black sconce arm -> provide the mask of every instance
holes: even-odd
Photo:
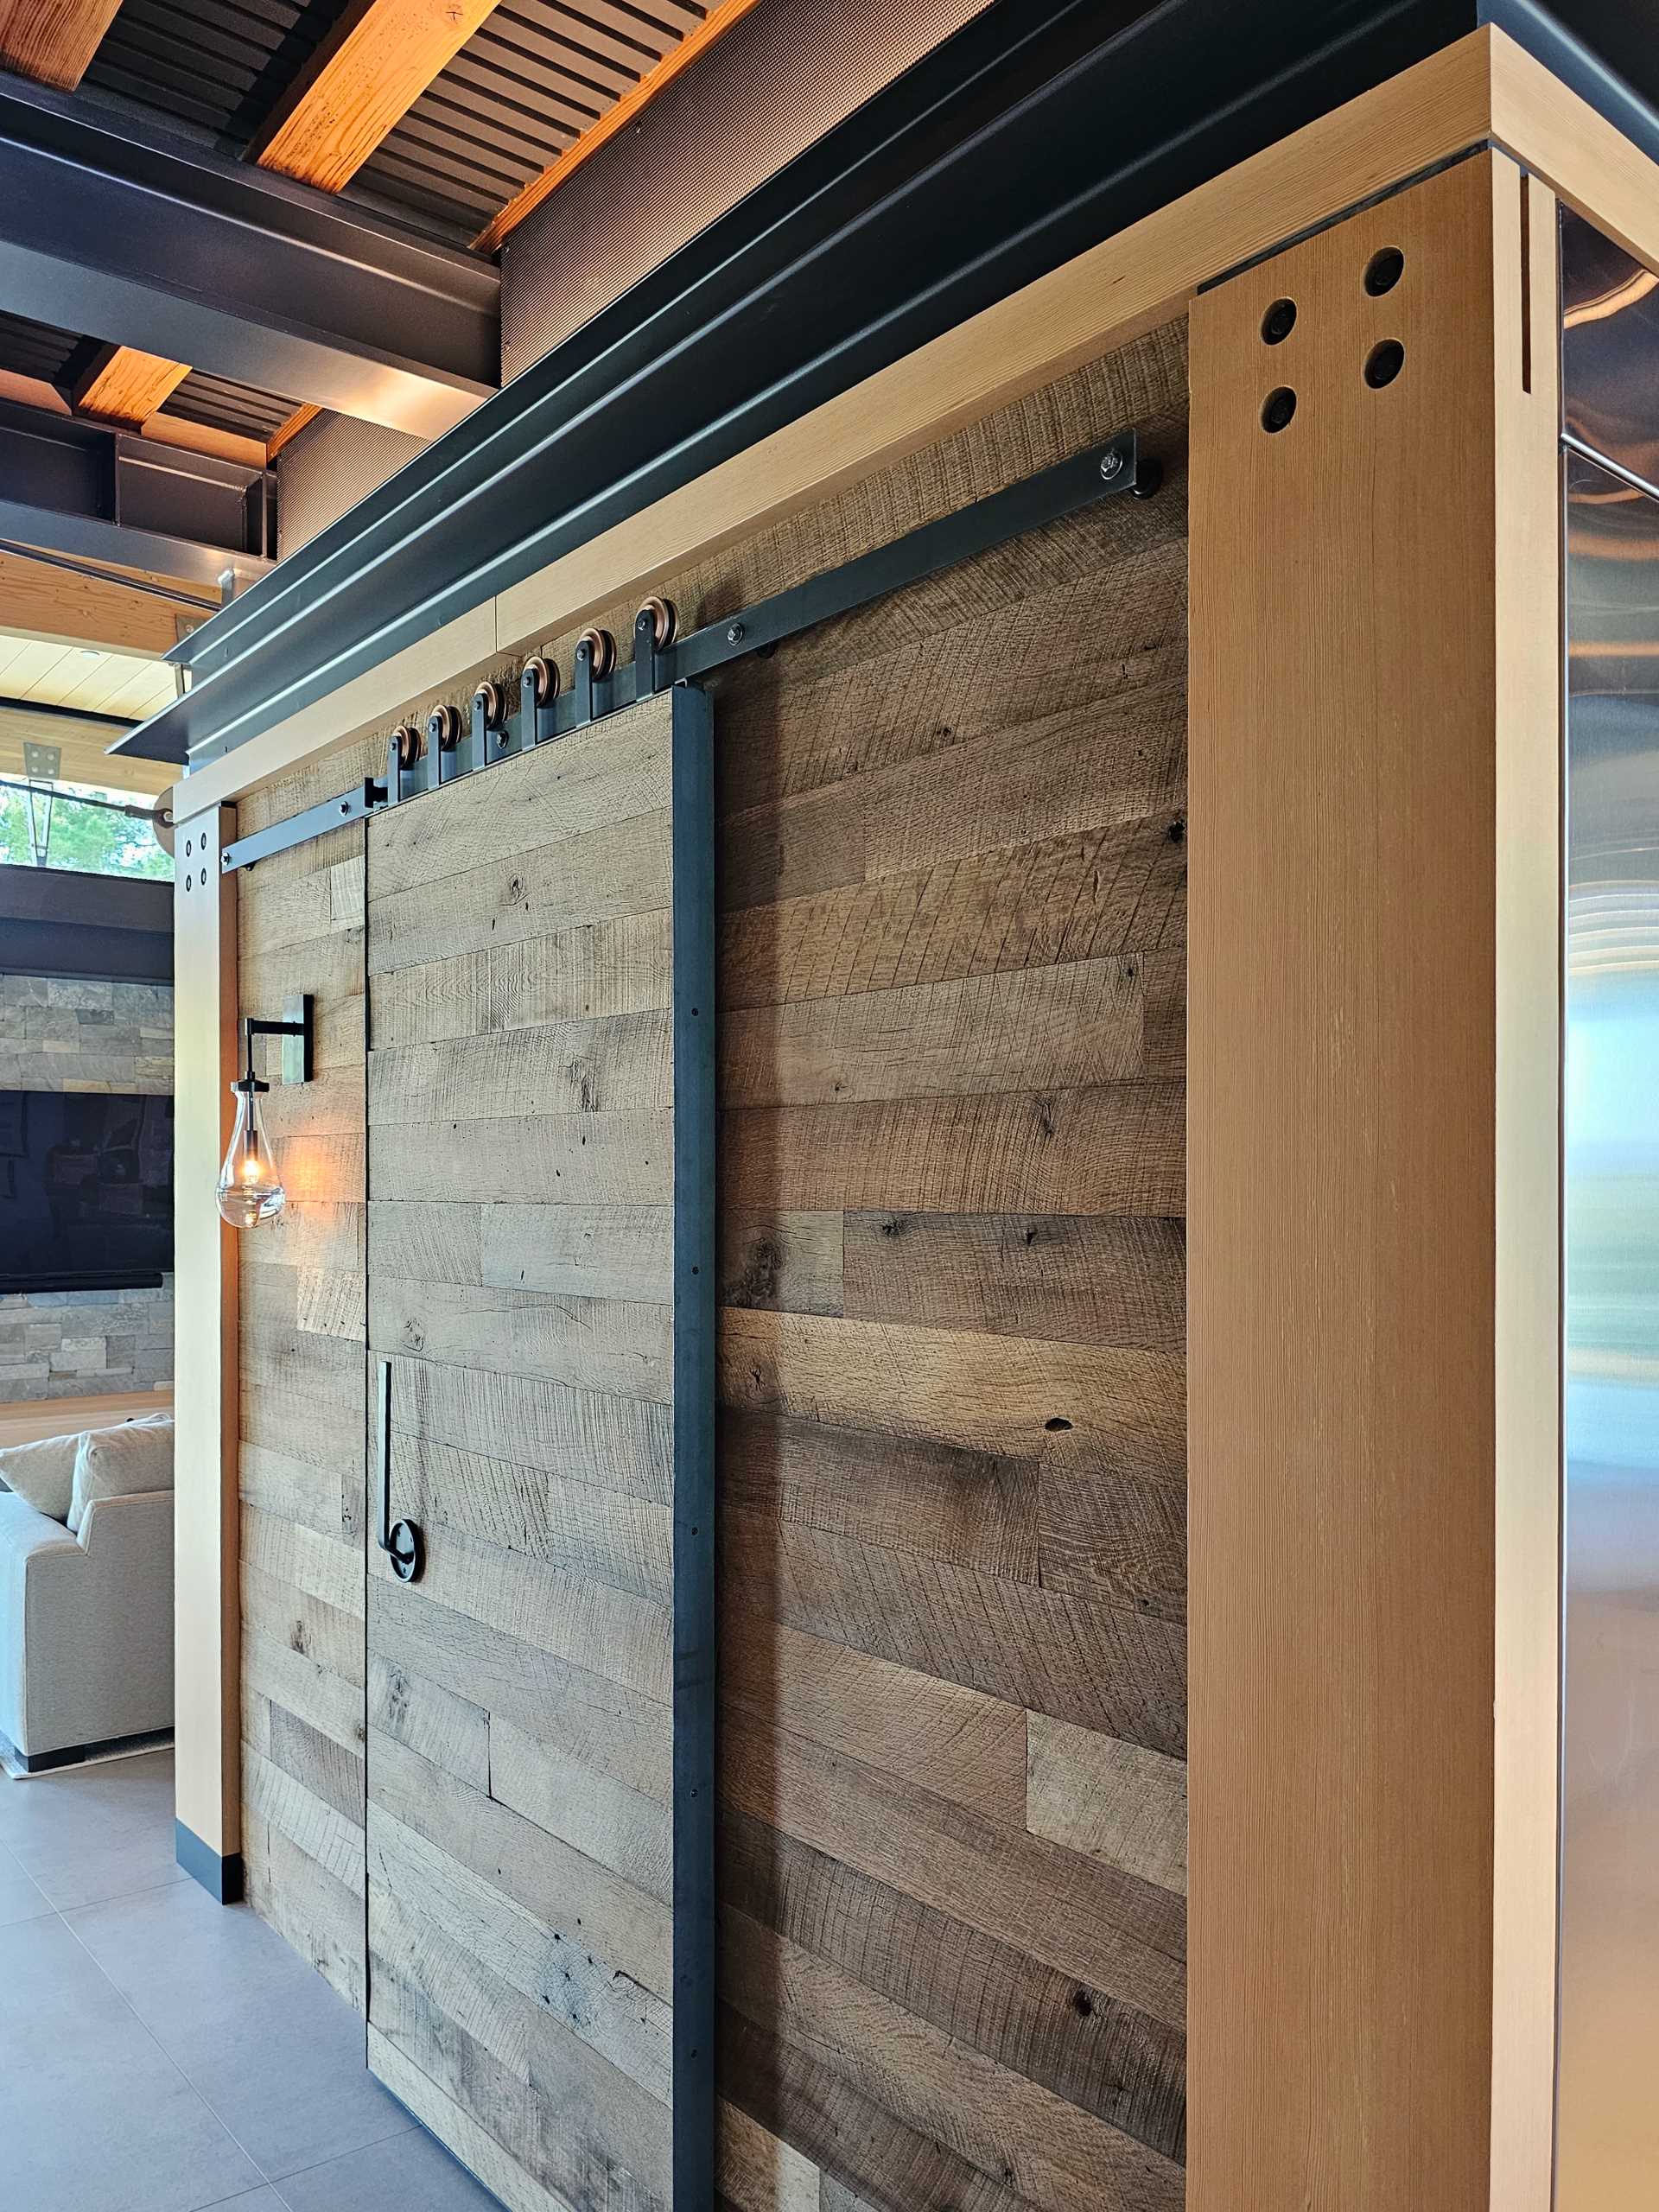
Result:
[[[290,999],[284,1008],[286,1018],[280,1021],[245,1016],[241,1020],[243,1075],[233,1088],[251,1092],[265,1091],[270,1086],[257,1077],[255,1058],[255,1040],[260,1037],[276,1037],[283,1040],[279,1079],[286,1084],[308,1083],[313,1075],[314,1026],[314,1001],[309,995]]]

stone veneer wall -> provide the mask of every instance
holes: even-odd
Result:
[[[169,1095],[173,1088],[173,989],[168,984],[0,975],[0,1089]],[[168,1383],[173,1374],[173,1285],[169,1276],[159,1288],[0,1295],[0,1402],[130,1393]]]

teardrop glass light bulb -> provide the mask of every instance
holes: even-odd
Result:
[[[273,1218],[283,1210],[286,1196],[262,1122],[257,1091],[238,1083],[232,1086],[238,1103],[235,1126],[219,1180],[216,1195],[219,1212],[228,1224],[246,1230]]]

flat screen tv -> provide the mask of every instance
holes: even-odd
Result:
[[[134,1287],[158,1285],[173,1263],[173,1100],[169,1097],[110,1094],[0,1090],[0,1293]]]

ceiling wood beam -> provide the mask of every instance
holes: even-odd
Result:
[[[267,441],[265,450],[266,465],[270,466],[288,443],[324,411],[316,405],[308,403],[301,406],[280,425]]]
[[[10,630],[42,640],[160,658],[179,639],[179,618],[188,610],[124,586],[119,571],[111,570],[107,579],[83,576],[10,554],[0,553],[0,602]],[[141,582],[166,585],[174,580],[135,571]]]
[[[124,346],[105,346],[71,392],[74,405],[84,413],[137,427],[158,410],[189,373],[189,365]]]
[[[67,400],[57,387],[48,382],[17,372],[0,369],[0,398],[34,408],[59,417],[67,417],[73,411]]]
[[[0,0],[0,67],[65,91],[76,89],[115,13],[120,0]]]
[[[256,469],[267,467],[267,448],[264,441],[178,416],[157,412],[147,416],[139,427],[143,435],[150,442],[227,461]]]
[[[18,779],[25,773],[23,747],[29,741],[56,747],[61,754],[58,780],[149,797],[160,796],[177,773],[169,766],[110,754],[106,749],[117,731],[94,716],[84,721],[64,716],[31,715],[25,706],[0,705],[0,775]]]
[[[332,192],[342,189],[491,13],[496,0],[356,0],[257,137],[250,152],[259,166]]]
[[[649,103],[757,4],[757,0],[715,0],[702,23],[667,54],[551,164],[526,185],[496,214],[473,241],[475,250],[486,254],[496,252],[507,236],[570,176],[580,165],[630,124]]]

